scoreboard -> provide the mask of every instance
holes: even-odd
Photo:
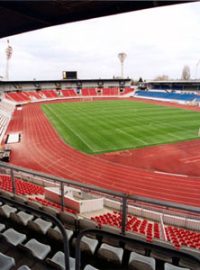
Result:
[[[63,79],[77,79],[77,71],[63,71]]]

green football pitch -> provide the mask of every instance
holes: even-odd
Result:
[[[112,101],[82,102],[71,102],[48,104],[42,105],[42,109],[56,130],[66,143],[79,150],[91,154],[95,154],[130,149],[154,145],[170,143],[198,138],[198,134],[200,126],[200,113],[182,109],[163,106],[154,105],[141,102],[137,102],[124,100],[116,100]]]

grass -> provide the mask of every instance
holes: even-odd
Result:
[[[42,109],[56,130],[66,143],[79,150],[86,153],[93,154],[109,152],[142,147],[153,145],[171,143],[198,138],[198,133],[200,126],[200,113],[177,108],[154,105],[140,102],[136,102],[124,100],[111,101],[83,102],[48,104],[42,105]]]

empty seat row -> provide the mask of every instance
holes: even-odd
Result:
[[[160,227],[159,223],[155,222],[151,222],[145,219],[141,219],[137,217],[130,214],[127,217],[126,231],[130,231],[146,235],[147,240],[150,241],[154,238],[160,238]],[[93,217],[90,219],[96,222],[101,226],[106,224],[110,226],[114,226],[120,228],[121,228],[122,219],[121,214],[117,212],[112,212],[114,213],[108,213],[101,215]]]
[[[43,99],[56,98],[56,99],[60,97],[72,97],[77,96],[76,90],[74,89],[65,89],[57,91],[58,90],[52,89],[48,89],[50,90],[32,91],[12,92],[6,93],[5,95],[5,99],[11,100],[17,102],[26,102],[35,101]],[[95,96],[99,95],[104,96],[116,96],[120,94],[121,95],[129,93],[133,91],[131,88],[125,88],[123,92],[120,92],[120,89],[117,87],[113,88],[100,88],[102,89],[96,88],[82,88],[80,92],[82,96]]]
[[[44,194],[44,188],[42,187],[29,182],[24,181],[20,179],[15,179],[16,189],[16,194],[23,195]],[[0,175],[0,189],[5,190],[9,192],[12,192],[12,182],[10,176],[6,175]]]
[[[103,261],[107,261],[112,263],[123,264],[123,259],[124,259],[126,250],[128,250],[128,256],[126,262],[129,257],[129,267],[131,267],[131,263],[132,259],[134,253],[144,256],[144,258],[153,258],[156,262],[156,259],[150,254],[139,254],[136,250],[128,249],[122,245],[116,245],[111,242],[113,241],[107,241],[106,237],[102,239],[96,237],[92,237],[89,233],[82,238],[81,245],[81,250],[91,254],[94,258],[98,258]],[[0,205],[0,214],[6,218],[16,221],[17,224],[20,219],[21,225],[26,226],[33,231],[37,233],[59,241],[62,243],[63,238],[59,230],[52,222],[36,216],[31,213],[24,211],[15,207],[14,203],[9,205],[5,203]],[[41,251],[39,256],[44,256],[45,259],[52,254],[51,251],[52,240],[50,243],[50,251],[45,244],[37,240],[41,237],[28,239],[27,235],[25,233],[19,232],[12,228],[6,229],[2,224],[1,234],[5,237],[8,242],[12,243],[16,246],[21,245],[19,246],[25,250],[31,250],[32,246],[38,246],[37,250],[39,250],[39,247],[44,248],[44,254],[48,251],[47,255],[42,255]],[[72,239],[71,243],[75,248],[76,240],[77,235],[80,231],[86,228],[96,228],[97,224],[91,220],[84,219],[78,218],[74,215],[70,213],[64,212],[54,213],[62,222],[65,226],[68,239]],[[41,260],[33,251],[29,251],[36,257]],[[119,228],[115,228],[117,234],[120,232]],[[134,217],[130,216],[129,215],[128,220]],[[143,249],[145,249],[145,243],[143,243]],[[102,226],[103,231],[106,225]],[[146,225],[146,222],[143,223]],[[195,270],[198,268],[194,268]]]
[[[46,199],[39,197],[35,196],[37,197],[32,197],[28,199],[34,201],[41,203],[39,204],[41,204],[45,206],[52,207],[60,210],[62,208],[60,204],[53,202],[50,201]],[[76,210],[65,207],[64,206],[64,211],[70,212],[71,213],[76,214],[77,212]]]
[[[182,246],[186,246],[192,248],[194,248],[200,250],[200,233],[198,232],[192,231],[187,229],[179,228],[172,226],[165,226],[166,235],[168,240],[169,241],[173,243],[173,244],[176,248],[180,248]]]

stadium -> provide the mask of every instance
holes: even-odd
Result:
[[[133,86],[131,79],[118,78],[110,79],[77,79],[76,72],[65,71],[62,80],[0,81],[0,138],[1,144],[0,161],[0,270],[55,269],[82,269],[86,270],[105,269],[163,270],[200,269],[200,223],[199,219],[200,193],[200,160],[198,152],[200,148],[199,101],[199,81],[148,81],[142,91],[137,85]],[[0,4],[3,20],[9,15],[13,15],[13,22],[8,22],[6,27],[1,29],[0,36],[2,37],[48,26],[38,16],[47,16],[49,25],[58,24],[163,5],[174,4],[169,2],[139,1],[95,3],[73,1],[65,2],[60,6],[58,2],[47,2],[45,7],[31,2],[13,3],[12,9],[5,1]],[[37,13],[36,19],[25,16],[27,10]],[[55,6],[60,16],[53,17]],[[67,17],[63,16],[63,11],[68,12]]]

